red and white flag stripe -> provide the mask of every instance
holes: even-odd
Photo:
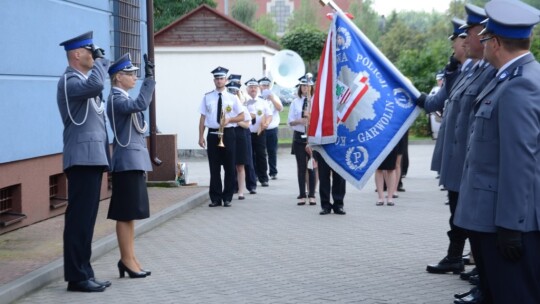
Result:
[[[323,51],[318,70],[319,72],[314,94],[312,108],[310,123],[308,133],[310,143],[315,144],[327,144],[336,142],[336,119],[334,102],[335,96],[334,92],[335,88],[335,74],[333,60],[334,62],[334,38],[333,40],[334,31],[329,31]]]

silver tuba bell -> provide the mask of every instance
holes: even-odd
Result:
[[[272,83],[274,82],[283,87],[288,88],[293,88],[298,82],[298,78],[299,78],[305,75],[305,66],[303,61],[301,57],[295,52],[291,50],[283,50],[278,52],[273,56],[270,64],[269,73],[269,78],[273,80]]]

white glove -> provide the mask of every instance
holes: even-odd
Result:
[[[266,89],[264,90],[263,90],[261,94],[263,99],[268,99],[268,97],[272,94],[271,90],[267,89]]]

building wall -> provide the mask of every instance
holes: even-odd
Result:
[[[3,130],[0,134],[0,163],[20,160],[53,154],[62,153],[62,126],[56,102],[56,91],[58,79],[67,66],[65,53],[59,43],[69,38],[90,30],[94,30],[94,40],[106,50],[110,50],[111,42],[109,35],[110,19],[109,0],[63,1],[41,0],[19,0],[17,1],[2,1],[0,16],[2,23],[0,56],[3,60],[0,66],[0,92],[2,92],[0,118]]]
[[[198,145],[198,127],[200,115],[199,108],[205,93],[214,89],[213,78],[211,71],[219,65],[228,68],[230,73],[242,75],[242,83],[253,77],[260,79],[263,75],[263,57],[268,63],[277,50],[264,46],[219,47],[215,46],[202,48],[198,47],[155,47],[156,70],[159,66],[159,71],[156,75],[157,86],[156,93],[157,120],[159,131],[166,134],[177,134],[178,149],[185,150],[201,149]]]
[[[13,212],[26,215],[26,218],[19,222],[5,227],[0,227],[0,234],[52,217],[65,213],[65,205],[55,208],[51,207],[51,199],[49,196],[49,177],[54,175],[63,174],[62,169],[62,154],[55,154],[26,160],[0,164],[0,188],[11,187],[15,186],[17,190],[14,194],[14,205]],[[56,199],[61,203],[67,199],[67,182],[64,175],[58,181],[58,190]],[[110,197],[110,190],[108,187],[108,175],[104,172],[102,181],[101,196],[102,199]]]
[[[1,233],[39,221],[63,213],[66,207],[51,209],[49,195],[49,176],[62,173],[62,139],[63,127],[58,110],[56,99],[58,80],[67,67],[66,55],[59,43],[65,40],[91,30],[94,32],[94,42],[106,51],[106,57],[114,60],[113,47],[114,35],[112,17],[113,0],[3,0],[0,12],[2,22],[0,56],[0,91],[2,95],[0,99],[0,121],[2,129],[0,133],[0,189],[14,186],[18,189],[16,194],[19,200],[14,211],[25,214],[26,218],[22,222],[0,229]],[[140,0],[141,21],[141,47],[146,46],[146,1]],[[104,175],[102,198],[109,196],[107,188],[106,175]],[[103,93],[105,97],[109,95],[110,83],[107,82]],[[112,135],[109,129],[109,137],[112,141]]]

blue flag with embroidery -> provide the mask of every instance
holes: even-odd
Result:
[[[362,188],[374,172],[396,145],[416,118],[420,112],[415,102],[420,93],[341,11],[333,14],[333,20],[321,58],[317,83],[313,99],[308,136],[313,149],[319,152],[332,169],[358,188]]]

